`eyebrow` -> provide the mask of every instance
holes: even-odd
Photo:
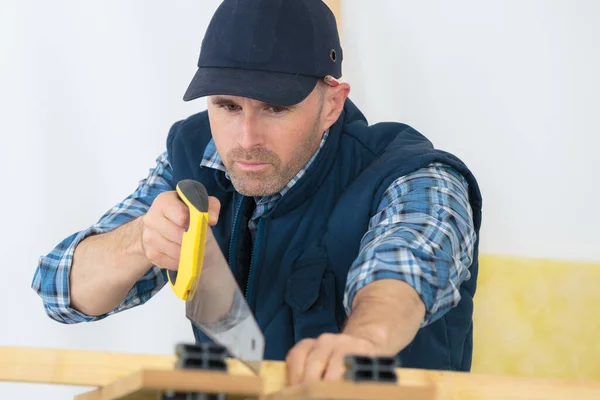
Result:
[[[232,104],[237,105],[239,105],[233,98],[225,96],[219,95],[215,96],[211,96],[211,103],[214,105],[219,106]],[[296,105],[288,106],[280,106],[276,104],[272,104],[263,102],[261,102],[261,105],[267,107],[282,107],[291,110],[297,108],[297,106]]]
[[[222,105],[233,104],[237,104],[233,99],[228,97],[222,96],[215,96],[211,97],[211,103],[215,105]]]

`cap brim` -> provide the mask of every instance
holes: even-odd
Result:
[[[317,84],[318,78],[310,76],[273,72],[227,68],[200,67],[197,71],[190,84],[183,98],[184,102],[210,95],[230,95],[250,98],[274,105],[285,106],[293,105],[301,102],[310,94]]]

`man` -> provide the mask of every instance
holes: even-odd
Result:
[[[181,179],[195,179],[205,185],[210,196],[211,228],[230,264],[265,336],[266,359],[286,359],[291,384],[321,379],[339,379],[344,372],[343,357],[348,353],[397,354],[405,367],[469,371],[472,351],[472,313],[478,263],[478,236],[481,219],[481,198],[475,177],[457,157],[435,149],[426,138],[407,125],[391,122],[369,126],[363,114],[349,99],[349,84],[340,83],[342,56],[335,19],[322,0],[224,0],[212,18],[203,41],[197,71],[184,97],[185,101],[207,96],[208,109],[173,125],[167,137],[167,148],[138,189],[86,230],[72,234],[40,261],[32,286],[42,296],[47,314],[61,323],[91,322],[144,303],[166,284],[165,269],[177,269],[181,238],[188,222],[187,209],[173,190]],[[194,328],[197,341],[208,339]]]

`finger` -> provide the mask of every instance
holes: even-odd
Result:
[[[160,232],[151,229],[144,232],[144,239],[143,237],[145,251],[148,259],[154,261],[161,259],[165,256],[177,262],[180,259],[181,245],[172,242],[163,237]],[[173,264],[168,259],[168,263]]]
[[[329,358],[329,362],[323,377],[324,380],[340,380],[344,375],[346,371],[345,360],[345,356],[347,353],[339,350],[333,352]]]
[[[156,246],[161,254],[163,254],[168,257],[178,262],[180,258],[181,249],[181,245],[170,241],[161,236],[157,241]]]
[[[300,383],[302,377],[307,356],[314,345],[316,341],[313,339],[304,339],[296,344],[288,353],[286,359],[287,372],[289,385],[295,385]]]
[[[331,356],[333,352],[333,346],[324,344],[318,340],[316,344],[307,356],[304,368],[304,373],[301,380],[301,383],[307,383],[321,380],[327,368]]]
[[[220,211],[220,201],[215,197],[209,196],[208,201],[209,199],[209,207],[208,205],[209,213],[209,222],[208,220],[209,225],[213,226],[217,224]]]
[[[163,216],[160,216],[148,224],[156,231],[166,240],[174,244],[181,245],[184,232],[186,229],[176,224],[172,221]]]
[[[187,228],[189,224],[189,211],[188,207],[178,196],[176,192],[170,193],[169,192],[170,196],[161,205],[161,214],[169,220],[181,227]]]
[[[149,247],[147,251],[146,255],[148,259],[152,264],[165,269],[176,271],[178,268],[179,261],[163,253],[156,247]]]
[[[171,257],[168,255],[163,253],[159,253],[159,258],[158,262],[161,264],[157,264],[157,266],[161,266],[162,268],[174,271],[177,271],[179,266],[179,258],[176,259]]]

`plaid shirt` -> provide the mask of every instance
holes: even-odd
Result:
[[[416,290],[425,304],[426,314],[422,326],[429,324],[442,316],[460,301],[459,287],[462,281],[470,278],[469,268],[473,257],[475,234],[466,180],[454,170],[443,164],[432,164],[411,174],[399,178],[392,183],[384,194],[376,214],[371,218],[368,230],[362,240],[359,254],[349,270],[344,299],[344,307],[349,315],[354,296],[359,289],[376,279],[391,278],[405,281]],[[145,213],[158,193],[174,189],[171,169],[166,152],[158,156],[155,165],[133,193],[109,210],[93,225],[64,239],[48,254],[41,257],[33,278],[32,287],[42,298],[45,310],[50,317],[62,323],[74,323],[97,320],[146,302],[168,282],[165,271],[153,266],[132,288],[122,303],[110,313],[99,316],[88,316],[70,307],[69,284],[69,271],[76,245],[87,236],[109,231]],[[300,179],[316,155],[280,193],[257,199],[257,206],[249,224],[251,230],[255,229],[257,219],[269,211],[278,200]],[[205,151],[201,166],[226,171],[211,139]],[[327,131],[321,142],[321,148],[327,137]]]

